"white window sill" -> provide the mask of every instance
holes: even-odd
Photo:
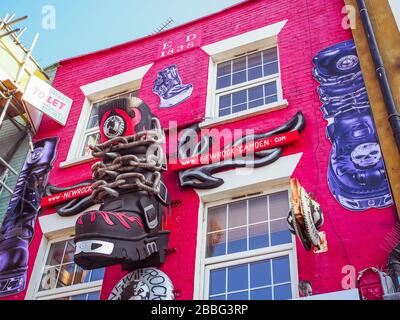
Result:
[[[206,120],[199,124],[199,128],[207,128],[240,120],[256,116],[257,115],[281,109],[288,108],[288,101],[285,99],[266,105],[255,108],[249,110],[245,110],[240,112],[225,116]]]
[[[59,168],[63,169],[68,168],[79,165],[85,163],[89,162],[95,159],[94,157],[90,155],[91,156],[86,156],[78,158],[67,160],[63,162],[60,163]]]

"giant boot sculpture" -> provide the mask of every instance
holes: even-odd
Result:
[[[56,150],[58,142],[58,138],[51,138],[34,143],[33,152],[29,152],[26,160],[19,177],[0,231],[0,296],[5,296],[15,294],[24,290],[26,283],[26,276],[29,254],[29,245],[34,235],[34,227],[40,207],[40,203],[47,183],[48,176],[56,157]]]
[[[169,206],[170,201],[167,190],[162,180],[161,172],[166,170],[166,159],[162,148],[165,138],[163,131],[157,118],[152,115],[148,106],[137,98],[120,98],[101,105],[99,111],[101,143],[92,147],[93,155],[102,160],[92,166],[94,184],[92,197],[96,202],[102,204],[99,210],[86,212],[77,220],[75,240],[76,245],[75,262],[85,269],[93,269],[118,264],[122,264],[125,269],[133,269],[151,266],[156,266],[164,262],[170,232],[162,230],[162,223],[165,218],[165,206]]]
[[[378,140],[371,110],[354,41],[350,40],[340,43],[321,51],[314,59],[314,77],[320,84],[318,91],[323,105],[321,109],[325,118],[328,122],[327,129],[327,136],[332,145],[328,170],[328,182],[331,192],[340,204],[347,209],[359,211],[371,208],[382,208],[392,205],[393,202],[388,183],[381,151]]]

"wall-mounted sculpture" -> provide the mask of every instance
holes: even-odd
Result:
[[[328,121],[327,130],[327,136],[332,144],[328,172],[328,183],[331,192],[339,203],[346,209],[359,211],[371,208],[384,208],[392,205],[393,201],[388,183],[384,164],[373,118],[354,42],[351,40],[334,45],[318,53],[314,60],[314,77],[320,84],[318,91],[323,105],[321,109],[324,117]]]
[[[92,181],[84,181],[84,182],[67,187],[57,187],[53,185],[49,185],[46,187],[45,194],[47,196],[42,199],[42,207],[58,206],[56,210],[59,215],[63,217],[67,217],[76,215],[87,209],[95,204],[95,202],[91,196],[91,191]]]
[[[166,218],[164,207],[169,206],[170,202],[167,190],[163,182],[161,174],[166,169],[165,158],[162,145],[165,141],[165,136],[158,120],[151,112],[148,106],[137,98],[119,98],[99,106],[99,112],[101,143],[91,147],[94,157],[101,159],[92,168],[94,184],[92,186],[92,199],[101,205],[99,210],[86,212],[78,218],[75,228],[75,241],[76,245],[75,262],[84,269],[93,269],[118,264],[122,264],[125,269],[135,269],[149,266],[154,267],[164,263],[169,237],[169,231],[162,230],[162,221]]]
[[[178,72],[178,69],[176,65],[172,65],[161,70],[158,74],[154,84],[153,91],[156,94],[160,97],[160,108],[168,108],[173,107],[183,102],[188,99],[191,95],[193,91],[193,85],[189,84],[185,85],[183,84]]]
[[[304,248],[308,251],[314,248],[326,251],[326,241],[321,236],[319,232],[324,222],[324,218],[322,210],[319,204],[315,200],[311,199],[309,195],[301,185],[297,179],[291,179],[291,198],[292,206],[287,219],[289,229],[291,233],[298,236]]]
[[[209,189],[219,187],[224,183],[223,179],[214,176],[214,174],[225,170],[244,167],[258,168],[272,163],[279,159],[282,153],[282,147],[279,147],[256,152],[249,157],[237,157],[219,162],[207,164],[194,168],[183,170],[178,173],[181,186],[202,189]],[[211,136],[202,136],[200,140],[196,142],[190,138],[194,133],[198,132],[198,124],[182,131],[178,146],[178,156],[180,161],[203,154],[209,153],[212,148],[213,142]],[[230,149],[233,146],[237,146],[254,142],[270,137],[281,134],[296,131],[301,133],[305,127],[305,118],[302,112],[299,112],[286,123],[272,130],[262,133],[253,134],[244,136],[236,140],[232,144],[224,146],[224,150]]]
[[[19,177],[13,194],[10,201],[3,223],[0,230],[0,296],[6,296],[18,293],[25,289],[29,254],[29,245],[34,235],[34,228],[40,208],[40,204],[48,179],[49,173],[53,166],[57,154],[58,138],[49,138],[34,143],[33,151],[28,153],[27,157]]]

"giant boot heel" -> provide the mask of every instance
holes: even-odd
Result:
[[[370,208],[382,208],[392,205],[393,201],[388,184],[384,165],[368,98],[354,41],[350,40],[334,45],[318,53],[314,60],[314,77],[320,84],[318,92],[323,103],[321,110],[327,123],[327,136],[332,144],[328,169],[328,182],[331,193],[341,205],[347,209],[357,211],[366,210]]]
[[[104,104],[99,107],[99,114],[102,143],[92,147],[93,155],[103,160],[92,166],[94,184],[92,197],[96,202],[102,204],[99,210],[86,212],[77,220],[75,231],[76,250],[74,259],[77,264],[85,269],[91,269],[120,264],[126,269],[132,269],[159,265],[165,262],[165,255],[168,247],[169,231],[163,230],[162,225],[166,218],[164,206],[169,206],[170,202],[167,190],[162,180],[161,172],[166,170],[165,156],[161,146],[165,139],[164,135],[158,120],[151,113],[147,105],[137,98],[120,98]]]
[[[56,157],[56,150],[58,142],[58,138],[53,138],[40,141],[35,143],[33,152],[29,152],[23,168],[18,178],[16,186],[8,207],[3,223],[0,230],[0,296],[5,296],[15,294],[24,290],[26,283],[26,276],[29,254],[29,245],[34,235],[34,228],[40,206],[40,202],[47,182],[48,174],[51,169]]]

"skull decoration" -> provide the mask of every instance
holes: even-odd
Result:
[[[364,168],[374,166],[380,161],[381,157],[381,153],[379,145],[376,143],[365,143],[356,147],[351,154],[351,158],[354,164],[359,167]]]
[[[148,286],[148,285],[141,281],[140,281],[133,283],[134,289],[133,287],[134,293],[130,300],[149,300],[150,298],[150,289]]]

